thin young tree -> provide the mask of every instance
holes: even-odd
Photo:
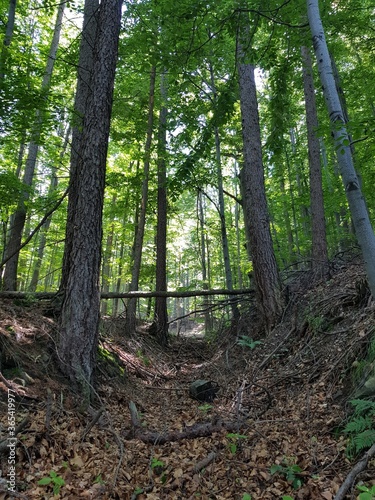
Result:
[[[6,31],[0,56],[0,79],[4,78],[6,62],[8,49],[10,45],[13,36],[15,20],[16,8],[16,4],[17,0],[10,0],[9,3],[8,13],[8,17],[6,25]]]
[[[148,116],[146,137],[143,167],[143,174],[141,204],[139,215],[136,226],[136,232],[134,240],[134,247],[132,263],[132,275],[129,290],[132,291],[138,290],[141,266],[144,234],[145,230],[148,201],[149,180],[150,160],[153,132],[154,110],[154,100],[156,73],[156,66],[152,66],[150,73],[149,100],[148,105]],[[135,331],[136,323],[136,311],[137,299],[133,298],[128,301],[127,307],[126,324],[126,331],[130,333]]]
[[[301,50],[303,65],[303,79],[305,102],[309,163],[310,195],[311,219],[312,235],[312,269],[319,274],[324,275],[328,261],[328,256],[324,210],[324,205],[322,179],[322,173],[320,155],[320,141],[317,135],[318,123],[314,84],[311,59],[308,48],[303,46]]]
[[[159,116],[158,147],[158,178],[157,201],[157,220],[156,243],[156,276],[155,291],[167,291],[167,256],[166,252],[167,234],[167,195],[166,154],[167,114],[167,80],[166,73],[163,71],[161,75],[160,90],[161,88],[161,108]],[[167,297],[156,297],[155,301],[154,322],[157,340],[162,346],[166,346],[168,342],[168,328]]]
[[[17,290],[17,275],[20,245],[27,215],[27,209],[26,204],[30,197],[30,189],[33,182],[41,138],[43,123],[43,109],[37,109],[31,133],[31,140],[28,147],[28,152],[22,182],[27,187],[23,192],[19,200],[17,208],[13,216],[5,252],[5,259],[7,259],[3,276],[3,286],[4,290]],[[41,86],[41,93],[44,97],[44,103],[48,94],[61,33],[63,17],[66,1],[59,4],[56,18],[55,25],[45,70]]]

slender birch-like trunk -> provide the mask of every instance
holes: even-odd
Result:
[[[375,235],[369,218],[364,199],[354,167],[350,144],[350,139],[346,125],[344,115],[336,86],[331,62],[319,10],[318,0],[307,0],[307,11],[318,68],[320,78],[332,128],[332,133],[334,140],[337,159],[357,239],[361,248],[371,293],[375,298]]]

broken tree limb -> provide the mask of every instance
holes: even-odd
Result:
[[[180,291],[136,291],[119,293],[115,292],[111,292],[101,293],[101,299],[140,298],[163,297],[178,297],[176,298],[185,297],[205,296],[222,295],[254,295],[254,290],[250,289],[234,290],[219,289],[215,290],[202,290]],[[43,300],[44,299],[52,299],[56,296],[57,292],[34,292],[36,293],[13,291],[0,291],[0,298],[11,299],[26,299],[31,297],[37,299]]]
[[[214,452],[212,452],[196,464],[193,468],[193,472],[199,472],[206,467],[216,458],[216,453]]]
[[[160,432],[154,431],[149,431],[139,427],[125,433],[124,434],[125,439],[138,439],[145,443],[159,444],[163,444],[184,439],[193,439],[199,437],[206,437],[211,435],[216,432],[220,432],[224,430],[228,432],[237,432],[239,427],[238,422],[227,422],[218,420],[220,421],[214,422],[200,423],[190,426],[186,426],[183,430],[179,431]]]
[[[360,461],[358,461],[347,476],[333,500],[343,500],[347,492],[354,482],[359,473],[365,470],[369,461],[375,454],[375,444],[373,444],[369,450],[364,454]]]

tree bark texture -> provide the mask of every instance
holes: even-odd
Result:
[[[301,52],[303,64],[303,76],[305,103],[307,132],[309,165],[310,189],[311,222],[312,230],[312,266],[313,270],[318,272],[322,271],[323,273],[328,261],[324,207],[322,180],[322,173],[320,155],[320,143],[317,135],[318,121],[311,58],[307,47],[302,47]]]
[[[75,188],[76,212],[74,219],[74,227],[69,229],[72,237],[69,259],[68,274],[65,278],[66,284],[61,313],[58,352],[60,368],[81,392],[85,403],[89,401],[92,390],[97,349],[100,307],[100,292],[99,287],[102,232],[102,216],[106,163],[115,73],[117,59],[119,35],[121,23],[121,10],[122,0],[102,0],[99,8],[97,30],[93,50],[93,71],[90,83],[91,91],[88,98],[86,112],[84,117],[77,164]]]
[[[78,162],[80,154],[83,129],[83,120],[88,109],[88,105],[91,88],[91,80],[93,73],[94,56],[93,51],[97,32],[99,0],[85,0],[83,26],[80,44],[77,77],[77,82],[74,106],[74,114],[72,122],[72,134],[70,164],[69,192],[65,244],[64,250],[61,281],[60,286],[60,294],[63,295],[66,288],[69,271],[73,241],[73,230],[75,226],[75,217],[77,213],[78,179]]]
[[[167,110],[166,103],[167,99],[166,74],[162,72],[161,79],[161,96],[162,100],[159,118],[158,155],[158,180],[157,203],[157,222],[156,245],[156,291],[167,291],[167,286],[166,250],[167,230],[167,218],[166,161],[165,157],[166,153],[166,142]],[[163,346],[167,345],[168,339],[168,326],[167,303],[166,297],[157,297],[155,301],[155,313],[154,318],[156,329],[156,335],[159,343]]]
[[[248,243],[253,264],[258,306],[263,315],[266,328],[271,329],[281,313],[281,302],[280,283],[271,234],[264,180],[264,173],[262,157],[260,129],[254,73],[254,67],[250,64],[244,62],[244,57],[240,48],[240,61],[238,66],[243,143],[243,167],[240,175],[242,187],[244,217],[248,239]]]
[[[323,26],[320,16],[318,0],[307,0],[307,7],[308,17],[316,59],[324,96],[330,119],[338,163],[358,242],[361,248],[370,289],[375,298],[375,235],[369,218],[364,199],[355,170],[352,157],[349,137],[342,108],[336,86]]]

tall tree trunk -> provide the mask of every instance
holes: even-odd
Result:
[[[198,216],[200,232],[201,261],[203,287],[204,291],[209,289],[209,283],[207,269],[206,245],[205,228],[205,215],[203,203],[203,194],[199,189],[197,203],[198,201]],[[204,295],[203,300],[203,308],[205,311],[204,315],[205,319],[205,333],[208,334],[212,329],[211,314],[209,310],[209,297]]]
[[[22,235],[25,224],[27,212],[26,203],[30,196],[30,190],[25,190],[22,194],[12,220],[12,224],[5,254],[5,258],[10,257],[5,266],[3,277],[3,286],[4,290],[17,290],[17,273],[19,257],[19,250],[21,243]],[[38,108],[34,121],[23,178],[24,185],[31,188],[33,182],[42,130],[42,110]],[[58,47],[62,25],[63,15],[66,2],[59,4],[52,40],[45,71],[42,82],[41,91],[44,96],[45,100],[49,89]]]
[[[92,90],[90,83],[94,73],[94,57],[93,52],[98,24],[98,17],[99,0],[85,0],[83,25],[80,46],[77,75],[77,82],[74,106],[74,114],[72,126],[72,138],[70,164],[69,193],[67,215],[66,234],[62,270],[62,275],[56,307],[58,310],[61,306],[61,300],[67,286],[67,280],[70,273],[70,267],[72,260],[71,256],[73,241],[73,233],[75,225],[75,216],[79,213],[77,212],[78,182],[78,164],[80,157],[83,129],[83,122],[86,114],[89,110],[88,106],[90,94]]]
[[[45,249],[47,241],[47,236],[48,232],[52,219],[52,214],[46,221],[41,228],[40,232],[40,236],[38,249],[36,259],[34,263],[33,271],[31,280],[28,288],[30,292],[35,292],[38,284],[40,271],[43,259]],[[56,174],[56,167],[52,167],[51,178],[49,189],[49,195],[52,196],[56,189],[58,184],[58,178]],[[66,153],[67,148],[69,143],[71,132],[70,125],[66,132],[63,146],[59,156],[61,162]]]
[[[8,17],[6,27],[6,31],[1,52],[0,59],[0,79],[4,78],[8,47],[10,46],[13,35],[14,29],[15,18],[16,8],[16,4],[17,0],[9,0]]]
[[[265,325],[268,331],[274,326],[281,313],[281,297],[279,276],[273,247],[265,189],[260,130],[257,99],[253,65],[246,62],[242,42],[247,34],[247,28],[243,26],[240,30],[240,38],[237,42],[238,52],[238,67],[243,143],[243,166],[241,174],[244,215],[244,219],[247,226],[248,243],[252,259],[256,289],[257,303],[262,314]]]
[[[157,222],[156,245],[156,291],[167,291],[166,256],[167,220],[166,159],[166,139],[167,117],[167,85],[165,71],[161,76],[161,109],[159,117],[158,150],[158,179],[157,202]],[[162,346],[166,346],[168,342],[168,326],[167,303],[166,297],[156,297],[155,302],[155,310],[154,319],[156,330],[156,334],[158,341]]]
[[[61,370],[81,393],[84,404],[88,404],[93,388],[99,325],[100,307],[100,288],[99,284],[102,235],[102,215],[105,181],[106,164],[115,75],[121,19],[121,10],[122,0],[101,0],[98,15],[98,28],[93,47],[93,73],[90,82],[90,91],[83,123],[80,150],[76,152],[78,157],[75,188],[76,210],[74,226],[69,233],[73,237],[69,256],[68,275],[65,279],[66,285],[62,306],[60,321],[60,333],[58,345],[58,358]]]
[[[320,155],[320,142],[317,133],[318,123],[313,76],[311,58],[307,47],[302,47],[301,50],[303,65],[303,77],[305,101],[307,133],[309,161],[310,193],[311,219],[312,233],[312,269],[323,276],[327,270],[328,256],[326,234],[322,180],[322,173]]]
[[[156,71],[156,67],[152,66],[150,74],[149,101],[148,106],[148,121],[145,148],[144,159],[142,190],[141,207],[137,224],[137,228],[134,243],[134,250],[132,268],[132,276],[129,290],[132,291],[138,290],[142,256],[144,235],[148,202],[148,190],[149,178],[150,156],[153,132],[154,110],[154,100]],[[126,331],[130,333],[135,331],[136,323],[136,311],[137,299],[129,299],[127,306],[126,327]]]
[[[361,248],[371,292],[375,298],[375,235],[369,218],[364,199],[354,167],[350,145],[350,140],[345,122],[345,120],[336,86],[331,63],[319,10],[318,0],[307,0],[307,11],[318,68],[324,95],[332,127],[332,132],[338,162],[358,242]]]
[[[109,292],[110,288],[111,276],[112,252],[113,248],[114,232],[114,225],[113,222],[110,226],[106,241],[105,248],[102,253],[103,254],[102,259],[103,259],[102,268],[102,283],[101,288],[102,292]],[[103,316],[108,314],[108,300],[104,300],[106,301],[102,301],[101,308],[101,313]],[[112,198],[112,205],[116,205],[117,194],[114,194]]]
[[[230,262],[229,247],[225,215],[225,207],[223,187],[223,183],[221,159],[221,150],[219,130],[215,125],[214,131],[215,143],[216,168],[218,187],[219,214],[220,220],[221,237],[226,287],[229,290],[233,290],[233,283],[232,272]],[[217,104],[217,95],[212,64],[210,63],[210,81],[213,94],[213,100],[215,107]],[[239,316],[239,312],[236,303],[231,301],[231,306],[233,319],[237,320]]]

